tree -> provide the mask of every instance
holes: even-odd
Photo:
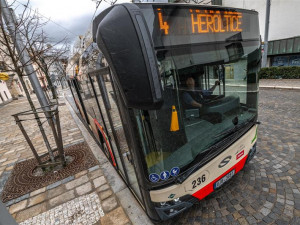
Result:
[[[40,132],[46,145],[51,162],[45,161],[43,162],[31,142],[24,128],[21,123],[20,116],[30,114],[27,112],[24,114],[20,113],[13,115],[22,132],[31,148],[35,157],[40,165],[44,168],[58,164],[65,165],[65,158],[63,150],[57,101],[53,104],[45,99],[44,93],[39,92],[41,88],[40,84],[37,80],[36,76],[36,72],[41,71],[45,74],[49,85],[52,90],[53,98],[56,99],[55,91],[48,73],[50,65],[62,55],[66,53],[67,48],[65,48],[66,40],[57,42],[53,45],[49,45],[49,40],[42,29],[48,21],[42,21],[37,11],[34,11],[29,8],[29,2],[24,5],[24,9],[18,18],[15,17],[12,9],[10,9],[5,0],[0,0],[0,56],[11,61],[7,66],[7,71],[14,71],[18,76],[22,85],[31,108],[32,114],[37,122]],[[45,114],[45,117],[52,131],[59,154],[59,161],[54,155],[54,151],[51,147],[43,125],[41,113]],[[38,108],[34,105],[23,78],[26,76],[30,77],[31,82],[35,82],[34,85],[37,95],[42,107]],[[50,63],[46,63],[45,58],[50,57]],[[59,45],[63,47],[60,49],[52,48]],[[5,18],[5,24],[3,20]]]
[[[32,60],[45,75],[46,79],[47,79],[48,85],[52,93],[53,99],[57,99],[56,91],[52,81],[50,77],[49,71],[50,67],[56,63],[60,64],[60,58],[66,55],[69,51],[69,47],[68,40],[65,38],[53,44],[47,36],[43,31],[34,38],[34,42],[30,42],[33,39],[30,30],[26,30],[24,36],[27,42],[31,43],[28,50],[29,50]],[[39,22],[41,18],[35,13],[29,22],[27,27],[34,26],[39,26],[40,22]],[[62,69],[61,72],[65,72]]]

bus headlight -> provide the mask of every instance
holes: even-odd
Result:
[[[175,203],[180,201],[180,198],[177,198],[173,200]]]
[[[162,206],[165,206],[166,204],[166,202],[160,202],[161,207]]]
[[[162,220],[165,220],[173,217],[186,209],[190,207],[195,203],[199,201],[198,199],[190,195],[186,195],[179,198],[174,199],[170,201],[165,202],[153,203],[155,204],[155,208],[159,216]]]

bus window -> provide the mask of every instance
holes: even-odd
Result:
[[[100,142],[101,142],[103,151],[110,160],[112,162],[113,166],[118,167],[122,176],[125,177],[125,172],[122,163],[120,162],[120,158],[118,150],[119,146],[114,136],[114,130],[112,130],[116,128],[111,126],[112,123],[110,115],[109,116],[108,112],[110,109],[107,108],[107,104],[104,99],[102,94],[100,93],[100,89],[101,85],[98,77],[102,75],[93,75],[92,77],[91,75],[92,84],[95,90],[95,93],[97,93],[97,98],[96,98],[99,104],[99,117],[101,118],[96,117],[97,121],[96,122],[97,129],[99,130],[99,134],[101,138]],[[115,107],[114,107],[110,110],[115,111]]]
[[[154,173],[158,174],[164,171],[169,171],[174,167],[178,167],[183,169],[192,162],[195,158],[203,153],[210,147],[219,141],[222,137],[221,133],[233,127],[237,124],[241,124],[255,118],[257,114],[257,107],[254,107],[257,100],[257,86],[253,88],[251,92],[256,93],[254,98],[249,99],[249,91],[248,78],[250,74],[248,70],[249,60],[248,55],[252,54],[256,52],[256,63],[259,59],[258,48],[258,42],[251,43],[243,43],[243,47],[244,55],[238,58],[230,56],[226,48],[226,44],[199,46],[187,49],[181,49],[165,50],[157,53],[159,62],[163,92],[164,103],[160,110],[136,110],[135,113],[141,139],[143,143],[145,159],[147,166],[148,174]],[[172,119],[172,106],[175,106],[177,112],[179,129],[176,131],[171,131],[170,126]],[[192,105],[193,100],[199,104]]]
[[[126,128],[124,129],[122,122],[126,122],[124,119],[122,120],[122,112],[119,111],[123,109],[122,108],[121,103],[117,101],[119,93],[115,88],[113,82],[108,78],[104,83],[104,84],[108,93],[108,97],[110,102],[111,109],[109,111],[105,106],[105,100],[101,94],[100,106],[104,115],[105,119],[107,122],[110,135],[113,140],[113,144],[114,148],[113,149],[117,164],[120,168],[122,172],[123,176],[127,177],[129,181],[129,184],[142,202],[142,199],[133,164],[132,157],[130,151],[130,146],[127,141],[125,131],[126,133]],[[98,86],[99,84],[100,80],[98,78]],[[119,148],[119,151],[116,149]]]

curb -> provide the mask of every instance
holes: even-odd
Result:
[[[283,86],[259,86],[259,88],[266,89],[278,89],[293,90],[300,91],[300,87]]]

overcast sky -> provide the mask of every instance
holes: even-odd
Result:
[[[96,8],[96,2],[89,0],[30,0],[30,7],[35,10],[36,8],[40,14],[46,17],[51,19],[45,28],[46,33],[51,37],[57,40],[61,40],[63,38],[67,36],[71,41],[75,40],[76,36],[85,34],[90,24],[91,24],[92,18]],[[16,14],[20,13],[24,8],[21,3],[25,3],[28,1],[22,0],[17,0],[13,6],[17,6],[17,10]],[[101,11],[110,6],[110,5],[103,0],[100,5],[97,11],[96,15],[98,15]],[[118,0],[117,3],[128,2],[128,0]],[[12,0],[8,0],[8,3],[14,2]]]

